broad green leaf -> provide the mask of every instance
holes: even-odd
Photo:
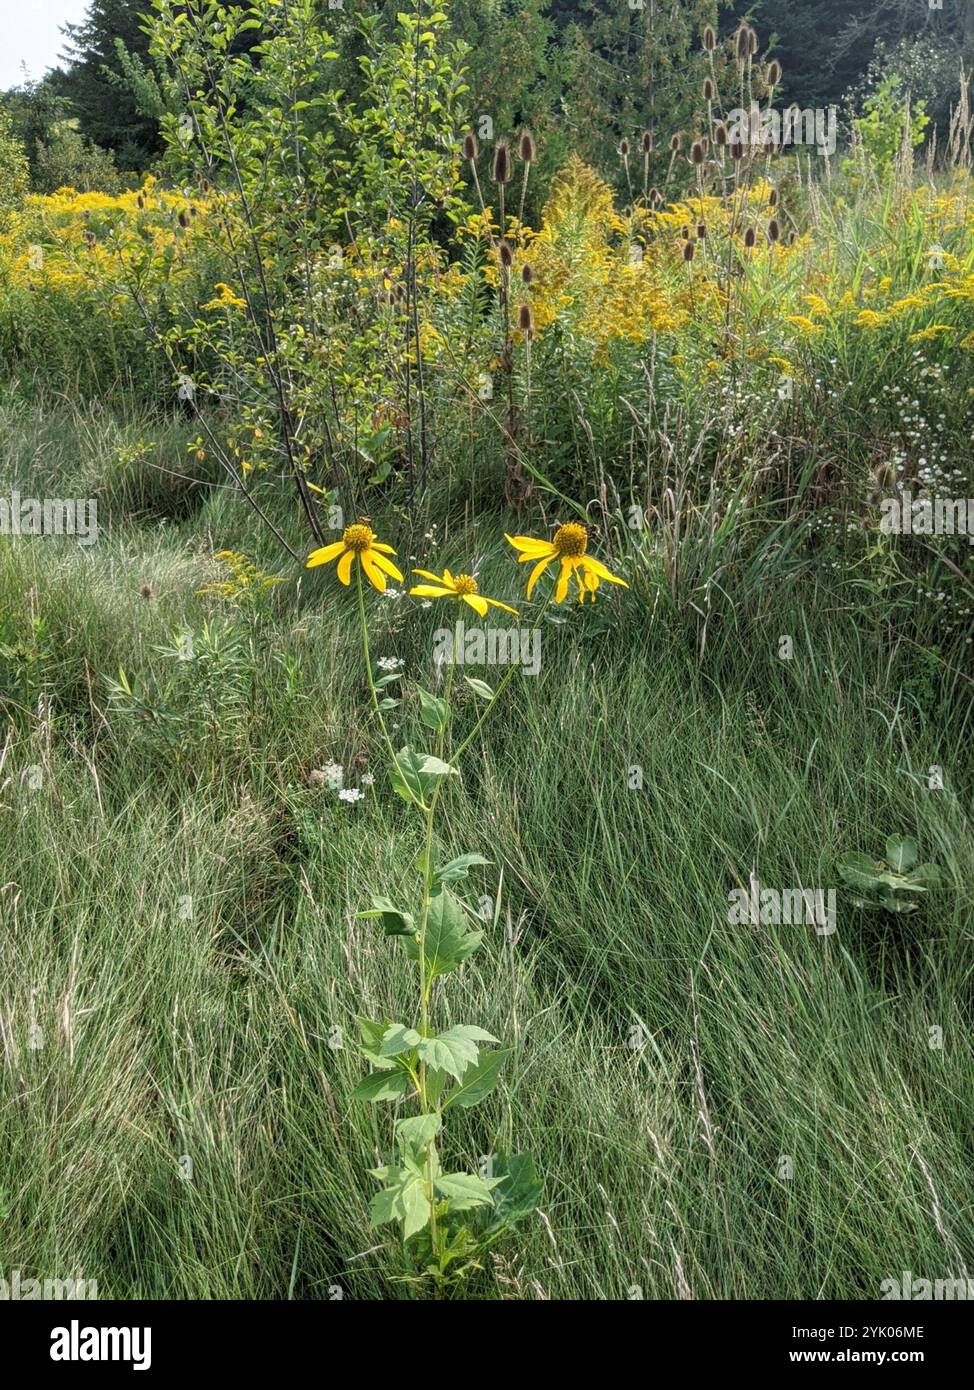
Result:
[[[412,1083],[407,1073],[401,1070],[396,1070],[392,1072],[384,1071],[374,1072],[364,1078],[356,1085],[351,1094],[352,1098],[372,1102],[398,1099],[405,1095]]]
[[[432,896],[426,925],[424,950],[426,967],[430,979],[458,967],[483,941],[483,931],[469,931],[462,908],[452,894],[444,888]],[[404,937],[405,950],[411,959],[418,959],[419,952],[418,939],[414,937]]]
[[[421,706],[420,716],[423,723],[431,729],[438,730],[445,727],[449,715],[449,711],[446,701],[437,697],[423,689],[418,689]]]
[[[937,865],[930,863],[924,863],[915,866],[910,873],[910,881],[916,885],[932,889],[939,887],[942,883],[942,874],[940,869]]]
[[[498,1042],[496,1038],[478,1027],[470,1025],[456,1025],[433,1038],[421,1038],[417,1047],[417,1056],[429,1067],[446,1072],[460,1082],[468,1067],[477,1063],[479,1055],[478,1042]]]
[[[838,864],[839,872],[843,880],[855,888],[866,890],[875,887],[882,867],[867,855],[859,852],[850,852],[841,856]]]
[[[452,884],[467,876],[470,868],[477,865],[487,865],[490,861],[478,853],[467,853],[453,859],[441,867],[436,869],[434,873],[434,881],[447,885]]]
[[[422,1177],[410,1169],[383,1168],[373,1171],[373,1176],[386,1183],[386,1187],[372,1198],[370,1208],[373,1224],[380,1225],[396,1220],[402,1222],[404,1240],[419,1232],[428,1224],[430,1217],[430,1205],[427,1198]]]
[[[419,775],[423,778],[433,778],[450,775],[459,776],[458,770],[440,759],[431,754],[421,758],[418,769]]]
[[[919,850],[915,841],[907,837],[890,836],[886,842],[886,854],[889,864],[899,873],[906,873],[916,864],[919,857]]]
[[[477,1104],[489,1094],[498,1083],[503,1065],[510,1054],[510,1050],[497,1050],[481,1053],[476,1063],[466,1070],[462,1079],[448,1094],[442,1107],[444,1111],[455,1105],[465,1108],[469,1108]]]
[[[470,677],[464,677],[467,684],[480,698],[487,700],[492,699],[494,693],[490,686],[482,680]]]
[[[502,1182],[500,1178],[485,1180],[477,1175],[463,1172],[440,1174],[433,1184],[438,1195],[447,1199],[450,1210],[460,1211],[493,1204],[492,1189]]]
[[[415,1030],[400,1024],[394,1024],[389,1027],[384,1034],[379,1049],[379,1055],[383,1057],[395,1057],[407,1051],[411,1051],[421,1040],[420,1034]]]
[[[387,897],[372,896],[373,909],[355,915],[361,919],[369,919],[380,918],[385,932],[387,936],[405,936],[415,934],[416,925],[412,915],[397,908]]]
[[[536,1208],[539,1203],[544,1184],[537,1178],[533,1158],[528,1154],[507,1156],[503,1151],[494,1151],[492,1163],[492,1173],[501,1180],[493,1193],[495,1216],[494,1225],[512,1226]]]
[[[396,1124],[397,1135],[402,1142],[414,1149],[423,1150],[439,1132],[441,1127],[441,1117],[436,1113],[410,1117],[400,1120]]]
[[[423,797],[423,783],[419,774],[418,759],[408,747],[405,747],[396,754],[396,761],[389,769],[390,780],[395,791],[406,800],[416,799],[421,801]]]

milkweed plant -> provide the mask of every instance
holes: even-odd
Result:
[[[442,698],[418,687],[418,717],[433,747],[393,746],[386,717],[402,703],[389,689],[403,676],[372,664],[364,578],[381,593],[389,580],[404,581],[392,547],[380,541],[364,519],[346,528],[340,540],[315,550],[306,561],[309,569],[336,561],[339,582],[355,586],[364,666],[375,719],[388,755],[391,786],[421,821],[423,847],[417,862],[419,881],[415,901],[399,903],[373,892],[371,908],[358,915],[381,924],[386,938],[396,938],[416,969],[416,994],[397,1020],[358,1018],[362,1054],[370,1069],[353,1090],[353,1099],[372,1104],[390,1103],[404,1111],[394,1122],[394,1150],[387,1163],[370,1171],[379,1187],[370,1204],[373,1225],[397,1223],[417,1269],[441,1288],[480,1268],[483,1253],[537,1207],[542,1189],[531,1156],[494,1151],[485,1174],[456,1169],[447,1160],[446,1128],[454,1111],[474,1107],[494,1090],[510,1052],[495,1037],[475,1023],[457,1023],[439,1032],[433,1021],[436,983],[461,967],[482,945],[485,936],[453,889],[476,866],[489,863],[476,849],[441,863],[435,852],[435,825],[444,787],[460,773],[459,762],[490,716],[517,669],[513,663],[495,690],[481,680],[464,677],[484,708],[453,747],[454,664],[448,665]],[[559,566],[555,587],[541,606],[531,632],[538,628],[550,602],[563,603],[574,581],[577,600],[594,602],[600,582],[628,586],[588,553],[588,529],[577,522],[559,526],[550,541],[523,536],[506,537],[522,563],[531,563],[527,598],[550,564]],[[415,570],[421,581],[408,591],[414,597],[468,606],[482,619],[492,607],[521,618],[515,607],[481,594],[475,575]]]

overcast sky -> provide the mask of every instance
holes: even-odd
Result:
[[[50,66],[56,66],[63,44],[60,28],[67,23],[79,22],[88,8],[88,0],[2,0],[3,8],[2,37],[0,41],[0,91],[22,83],[23,77],[21,65],[25,63],[32,78],[40,78]]]

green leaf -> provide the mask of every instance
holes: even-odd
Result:
[[[864,853],[850,852],[843,855],[838,862],[839,875],[852,887],[868,891],[876,886],[882,867]]]
[[[407,746],[396,754],[396,761],[390,769],[390,780],[395,791],[406,800],[423,800],[423,783],[419,774],[419,760]]]
[[[441,1118],[436,1112],[407,1118],[398,1121],[395,1127],[398,1136],[403,1143],[416,1150],[424,1150],[439,1132],[441,1127]]]
[[[412,936],[417,930],[413,915],[396,908],[387,897],[372,896],[373,909],[355,915],[361,919],[369,919],[380,918],[385,932],[387,936]]]
[[[405,1095],[412,1082],[406,1071],[396,1070],[392,1072],[382,1071],[374,1072],[364,1078],[356,1085],[351,1094],[352,1099],[374,1102],[398,1099]]]
[[[469,930],[462,910],[456,898],[444,887],[432,897],[427,918],[424,949],[426,968],[430,979],[456,968],[479,947],[483,939],[483,932]],[[417,937],[404,937],[404,944],[407,956],[418,961],[419,950]]]
[[[416,1049],[419,1059],[431,1068],[447,1072],[458,1081],[462,1080],[465,1070],[478,1062],[479,1055],[478,1042],[498,1042],[496,1038],[478,1027],[470,1025],[456,1025],[435,1037],[421,1039]]]
[[[459,771],[451,765],[432,755],[428,755],[422,758],[418,768],[419,775],[423,778],[432,778],[449,775],[460,776]]]
[[[503,1049],[480,1053],[476,1063],[467,1069],[462,1079],[448,1094],[442,1108],[445,1112],[452,1105],[469,1108],[477,1104],[493,1090],[498,1083],[503,1065],[510,1054],[509,1050]]]
[[[415,1030],[400,1024],[393,1024],[385,1032],[378,1050],[381,1057],[394,1057],[411,1050],[422,1040],[420,1034]]]
[[[447,885],[452,884],[467,876],[469,869],[477,865],[487,865],[490,861],[478,853],[467,853],[452,859],[446,864],[434,871],[434,880],[439,883]]]
[[[919,857],[919,850],[915,841],[906,837],[890,836],[886,842],[886,855],[888,863],[899,873],[906,873],[916,864]]]
[[[449,709],[446,701],[435,696],[423,689],[418,689],[421,706],[420,716],[423,723],[432,729],[437,730],[444,728],[449,716]]]
[[[431,755],[415,753],[406,746],[396,756],[398,767],[394,764],[390,770],[390,778],[397,793],[405,799],[423,800],[428,790],[434,785],[436,778],[448,775],[459,775],[459,773],[447,763]]]
[[[374,1176],[387,1183],[386,1187],[372,1198],[370,1209],[373,1224],[380,1225],[396,1220],[402,1222],[404,1240],[417,1233],[429,1223],[431,1210],[421,1174],[406,1168],[385,1168],[372,1171]]]
[[[470,677],[464,677],[465,680],[469,687],[482,699],[489,700],[493,698],[493,691],[487,683],[479,679]]]
[[[918,887],[933,889],[941,886],[943,880],[941,870],[937,865],[930,863],[922,863],[912,869],[909,876],[911,883]]]
[[[434,1182],[435,1191],[447,1200],[451,1211],[468,1210],[475,1207],[493,1204],[492,1189],[500,1183],[501,1179],[497,1178],[485,1180],[477,1175],[461,1172],[440,1175]]]
[[[495,1217],[494,1226],[512,1226],[529,1214],[538,1206],[544,1184],[537,1178],[533,1158],[528,1154],[507,1156],[503,1151],[499,1150],[493,1154],[492,1171],[495,1177],[501,1179],[493,1194]]]

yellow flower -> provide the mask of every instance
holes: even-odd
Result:
[[[807,316],[799,315],[786,315],[785,322],[791,323],[799,328],[809,336],[821,336],[825,331],[821,325],[816,323]]]
[[[629,588],[625,581],[613,575],[604,565],[587,554],[588,532],[586,527],[578,523],[567,523],[558,527],[551,542],[523,536],[504,536],[519,553],[519,563],[533,560],[534,564],[527,586],[526,595],[528,600],[537,581],[551,562],[560,559],[560,572],[555,594],[555,601],[560,604],[566,597],[573,573],[578,587],[578,599],[583,603],[588,596],[594,603],[596,590],[601,579]]]
[[[486,617],[489,607],[497,607],[518,616],[517,610],[497,600],[487,598],[479,593],[477,580],[473,576],[462,574],[454,576],[448,569],[444,569],[442,577],[422,569],[414,569],[414,573],[432,581],[434,583],[417,585],[409,590],[410,595],[431,598],[450,597],[466,603],[481,617]]]
[[[341,555],[336,571],[340,580],[347,587],[350,583],[352,565],[357,556],[366,575],[375,588],[381,592],[386,590],[387,575],[401,582],[404,575],[385,556],[396,554],[392,547],[377,541],[374,533],[365,522],[361,521],[344,529],[341,540],[316,550],[307,558],[306,567],[315,567],[327,563]]]

